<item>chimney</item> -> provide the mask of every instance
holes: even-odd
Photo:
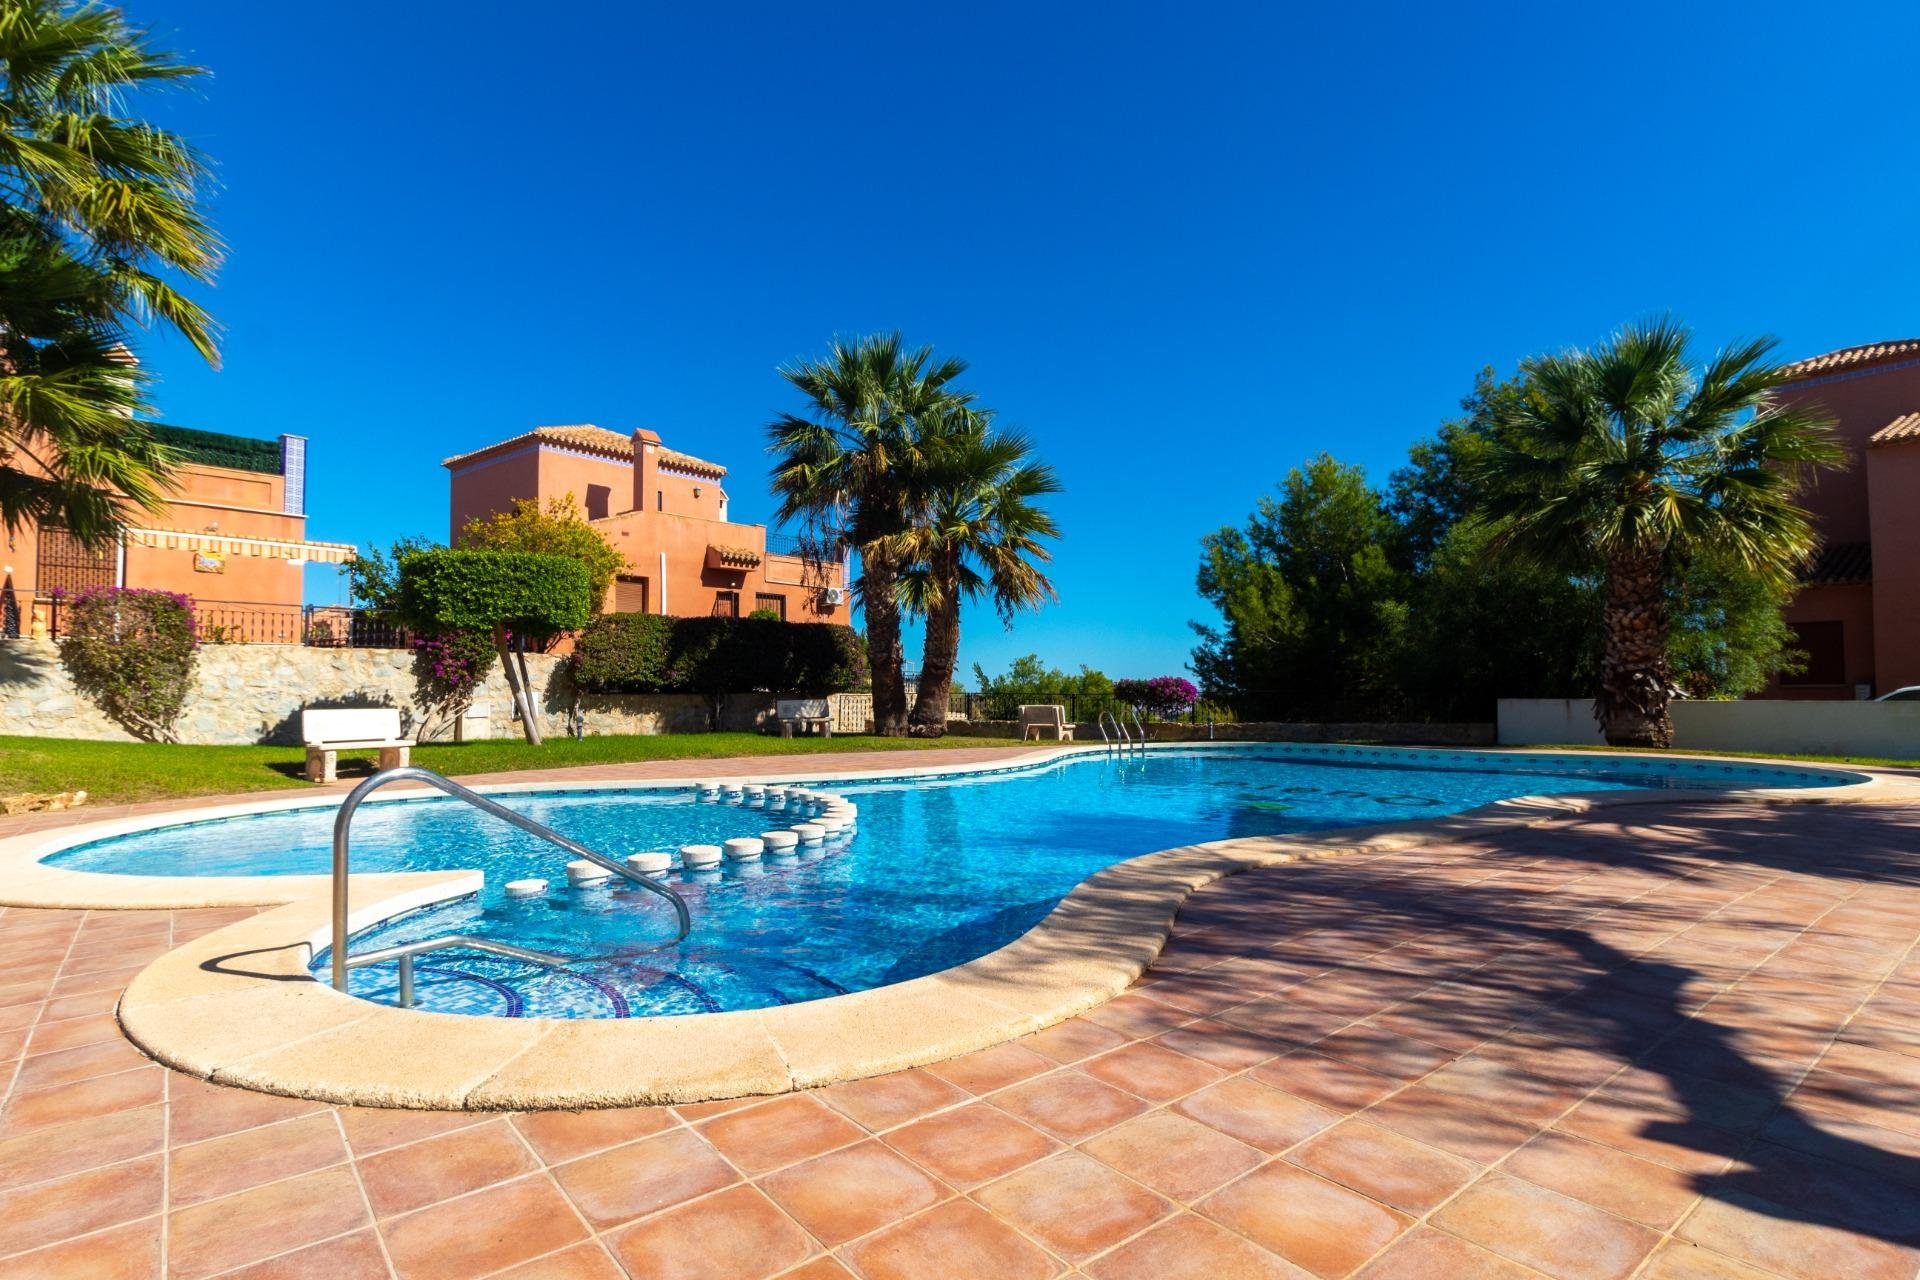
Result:
[[[633,509],[641,511],[654,511],[654,494],[656,483],[660,438],[656,432],[638,427],[632,434],[634,455],[633,474]]]

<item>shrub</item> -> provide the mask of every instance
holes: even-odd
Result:
[[[669,650],[674,619],[655,614],[621,613],[604,615],[592,621],[577,639],[571,665],[576,686],[593,691],[649,693],[666,691],[668,684]]]
[[[1114,696],[1121,702],[1139,707],[1145,713],[1156,718],[1169,719],[1183,715],[1192,709],[1199,697],[1199,691],[1193,683],[1180,676],[1161,676],[1148,679],[1117,679],[1113,685]]]
[[[573,662],[574,683],[592,692],[675,692],[704,694],[709,697],[754,690],[816,697],[861,686],[866,681],[865,648],[849,627],[824,623],[792,623],[766,618],[663,617],[649,614],[611,614],[595,619],[578,637]]]
[[[430,740],[440,726],[457,721],[472,703],[474,693],[484,682],[497,656],[491,635],[485,631],[452,631],[417,637],[412,640],[415,687],[414,699],[423,714],[417,737]]]
[[[490,550],[442,549],[409,553],[398,564],[397,614],[404,624],[423,633],[504,628],[516,634],[539,638],[585,626],[591,613],[588,570],[578,561],[564,556]]]
[[[192,600],[185,595],[152,590],[103,587],[90,589],[73,599],[66,612],[68,633],[60,642],[61,658],[77,687],[111,718],[142,740],[175,742],[174,727],[194,682],[198,644]]]

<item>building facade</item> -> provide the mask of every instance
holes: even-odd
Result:
[[[117,586],[178,592],[194,598],[203,636],[211,639],[261,643],[303,643],[312,622],[303,609],[303,566],[310,562],[341,564],[356,551],[350,544],[309,542],[306,537],[306,439],[291,435],[262,439],[157,425],[153,431],[179,458],[165,507],[158,513],[135,510],[120,540],[105,548],[87,548],[64,529],[31,525],[5,535],[0,578],[0,633],[41,636],[60,632],[60,602],[94,586]],[[20,457],[9,465],[32,465]]]
[[[1763,697],[1853,699],[1920,684],[1920,338],[1845,348],[1787,366],[1793,380],[1781,393],[1784,399],[1830,414],[1850,457],[1846,469],[1820,473],[1799,498],[1816,516],[1822,545],[1786,615],[1808,656],[1806,671],[1779,678]]]
[[[450,538],[457,542],[468,521],[509,510],[518,499],[546,502],[571,494],[590,523],[623,555],[624,566],[603,605],[607,611],[691,615],[741,616],[768,609],[788,621],[849,621],[846,563],[802,556],[796,548],[770,546],[766,526],[729,521],[724,466],[664,447],[655,431],[641,429],[625,435],[591,425],[544,426],[445,461],[450,477]]]

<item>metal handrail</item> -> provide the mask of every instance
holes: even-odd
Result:
[[[678,933],[670,942],[659,944],[667,947],[684,940],[690,931],[690,916],[683,898],[671,888],[435,772],[416,766],[404,766],[380,771],[356,786],[342,802],[333,827],[332,985],[341,992],[347,991],[347,972],[350,966],[346,949],[349,912],[350,823],[360,804],[374,791],[398,781],[421,781],[566,851],[606,869],[667,900],[675,909]]]
[[[1140,716],[1138,704],[1131,704],[1129,708],[1138,737],[1140,749],[1144,750],[1148,739],[1146,730]]]
[[[552,969],[565,970],[568,958],[465,934],[455,934],[382,948],[348,957],[345,962],[346,968],[354,969],[390,960],[398,960],[398,1000],[400,1008],[411,1008],[414,1002],[414,972],[412,959],[416,955],[447,948],[458,947],[514,958]]]
[[[1099,714],[1097,722],[1103,737],[1110,749],[1125,751],[1130,745],[1125,726],[1110,708],[1103,708]],[[1109,722],[1113,725],[1114,738],[1108,740],[1106,726]]]

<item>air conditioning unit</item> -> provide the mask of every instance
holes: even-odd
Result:
[[[824,604],[831,607],[844,605],[848,596],[844,587],[827,587],[822,589],[821,595]]]

